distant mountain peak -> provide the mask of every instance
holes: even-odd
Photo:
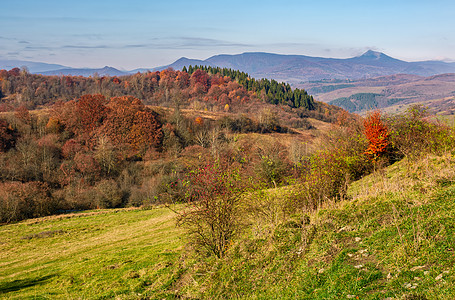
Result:
[[[365,57],[374,57],[378,58],[384,54],[381,52],[376,51],[372,50],[370,50],[366,51],[363,55],[360,56]]]
[[[358,57],[362,58],[375,59],[377,60],[383,58],[390,58],[390,57],[381,52],[376,51],[372,50],[369,50],[360,56]]]
[[[175,62],[189,61],[190,59],[186,57],[182,57],[180,58]]]

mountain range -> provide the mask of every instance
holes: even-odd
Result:
[[[439,61],[408,62],[393,58],[383,53],[370,50],[362,55],[345,59],[315,57],[300,55],[287,55],[257,52],[251,52],[233,55],[216,55],[204,60],[190,59],[183,57],[169,65],[152,68],[142,68],[129,71],[122,71],[108,66],[99,69],[77,68],[66,67],[61,65],[24,61],[0,60],[0,69],[10,69],[14,67],[26,66],[30,72],[47,75],[65,75],[88,76],[96,74],[103,76],[120,76],[138,72],[162,70],[170,67],[174,69],[181,69],[190,65],[204,65],[216,67],[224,67],[243,71],[255,78],[267,78],[279,81],[285,81],[291,84],[300,84],[304,82],[335,79],[348,80],[356,80],[396,74],[407,74],[423,76],[429,76],[447,73],[455,73],[455,63]]]

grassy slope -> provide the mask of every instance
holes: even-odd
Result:
[[[191,259],[183,255],[183,233],[175,227],[171,211],[167,209],[105,211],[31,220],[0,227],[0,298],[70,298],[94,299],[98,298],[139,299],[145,296],[153,299],[172,298],[176,296],[196,298],[291,299],[404,299],[455,299],[455,276],[453,268],[455,261],[455,158],[451,156],[427,158],[411,164],[405,160],[354,183],[349,190],[351,199],[329,204],[315,212],[297,213],[284,223],[267,221],[262,218],[254,220],[242,239],[234,243],[224,259]]]
[[[58,216],[26,221],[0,227],[0,298],[25,299],[98,299],[119,297],[136,299],[145,293],[152,295],[159,295],[173,283],[175,274],[179,268],[174,265],[180,255],[182,244],[180,230],[175,227],[174,216],[169,209],[161,208],[150,210],[130,210],[126,209],[75,214],[64,217]]]
[[[307,213],[302,226],[302,219],[296,214],[295,219],[278,226],[254,225],[247,237],[234,246],[224,261],[200,267],[199,272],[210,272],[208,276],[199,280],[206,289],[210,298],[230,298],[234,296],[249,299],[344,299],[349,298],[370,299],[437,299],[455,299],[455,276],[453,268],[455,261],[455,222],[453,217],[455,213],[455,157],[433,157],[413,164],[403,161],[389,168],[384,172],[369,176],[351,186],[349,191],[352,199],[329,205],[313,213]]]

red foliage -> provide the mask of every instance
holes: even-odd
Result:
[[[67,158],[67,159],[71,158],[75,156],[78,151],[79,153],[82,149],[82,145],[75,140],[73,139],[69,139],[62,147],[62,153],[63,157]]]
[[[195,245],[204,248],[219,257],[223,256],[236,232],[240,228],[239,205],[240,196],[245,190],[247,181],[242,181],[237,169],[232,169],[226,166],[225,167],[208,164],[191,172],[184,180],[182,185],[186,189],[185,198],[189,205],[185,211],[179,215],[178,223],[187,227]]]
[[[204,122],[202,118],[200,117],[196,117],[195,119],[195,123],[198,125],[203,125]]]
[[[7,78],[8,76],[8,71],[4,70],[6,69],[1,69],[0,72],[0,81]]]
[[[218,74],[216,74],[211,77],[211,86],[222,86],[226,84],[230,81],[230,78],[228,77],[224,77]]]
[[[103,125],[102,132],[106,134],[111,140],[114,145],[125,144],[129,142],[129,136],[133,125],[136,112],[137,112],[145,108],[140,100],[131,96],[126,96],[122,97],[117,97],[111,98],[109,104],[110,112],[105,121]]]
[[[162,137],[161,126],[157,114],[145,107],[139,99],[129,96],[117,97],[112,98],[109,104],[110,111],[102,127],[102,133],[106,134],[115,146],[130,146],[133,151],[141,150],[155,146],[158,144]]]
[[[78,130],[77,134],[86,134],[91,132],[101,125],[106,117],[108,112],[106,105],[106,100],[104,96],[99,94],[97,95],[86,95],[82,96],[76,104],[76,112],[79,119]]]
[[[29,111],[25,105],[22,105],[15,109],[15,117],[23,122],[27,124],[30,124],[31,120],[31,116],[29,112]]]
[[[6,112],[10,110],[10,109],[6,103],[0,103],[0,112]]]
[[[67,130],[73,133],[90,148],[93,148],[96,144],[98,129],[103,123],[107,116],[109,110],[106,105],[106,98],[102,95],[85,95],[76,101],[78,102],[72,101],[62,104],[58,104],[54,105],[54,109],[48,124],[49,130],[58,131],[59,123],[64,124]],[[56,124],[55,120],[59,121]]]
[[[18,68],[15,68],[11,69],[9,72],[8,70],[8,75],[11,76],[19,76],[20,74],[20,69]]]
[[[365,135],[369,141],[369,146],[364,153],[368,155],[374,160],[380,155],[386,152],[387,147],[390,145],[389,136],[390,134],[386,125],[381,121],[381,115],[379,111],[375,111],[367,116],[367,117],[364,121],[364,131]]]
[[[159,79],[160,86],[164,86],[166,88],[170,88],[173,84],[177,76],[177,74],[173,69],[167,68],[169,69],[162,70],[160,73],[160,81]]]
[[[210,85],[210,77],[206,72],[199,69],[192,74],[190,79],[191,85],[191,86],[195,87],[194,86],[199,83],[201,86],[203,91],[206,93]]]
[[[78,171],[85,176],[87,176],[91,177],[95,179],[99,178],[101,170],[101,169],[98,163],[94,158],[92,155],[87,154],[79,152],[77,152],[74,158],[75,166]]]
[[[183,89],[188,87],[190,82],[190,77],[188,73],[186,72],[177,71],[177,75],[175,79],[178,86],[178,87]]]
[[[152,111],[148,109],[144,109],[146,110],[136,112],[135,115],[133,125],[130,132],[128,139],[130,144],[134,150],[143,150],[154,147],[158,145],[163,135],[161,129],[161,125],[158,120],[157,114]]]

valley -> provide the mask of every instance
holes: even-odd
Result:
[[[453,99],[455,92],[455,74],[445,74],[426,77],[402,74],[360,80],[339,81],[331,80],[307,83],[298,85],[298,86],[307,90],[318,100],[342,107],[351,112],[364,112],[370,110],[379,109],[393,113],[405,111],[410,106],[416,104],[420,104],[428,107],[432,113],[446,115],[450,115],[454,113]],[[362,100],[356,99],[356,95],[367,95]]]

